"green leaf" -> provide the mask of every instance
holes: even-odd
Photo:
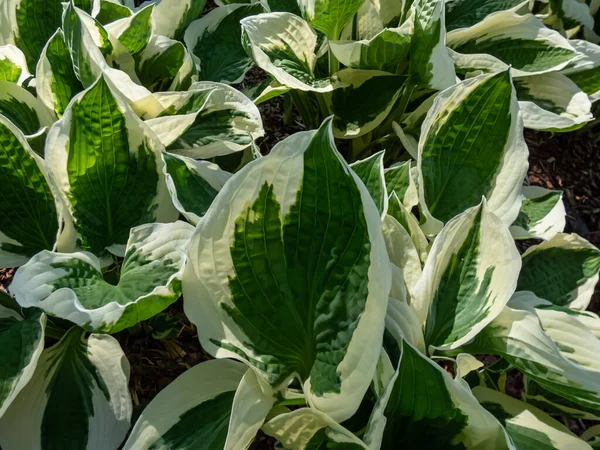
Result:
[[[207,211],[214,200],[218,192],[232,175],[222,170],[215,164],[205,161],[197,161],[190,158],[175,155],[164,152],[163,156],[165,160],[167,173],[166,180],[174,205],[185,217],[189,222],[195,225]]]
[[[10,44],[6,45],[0,46],[0,80],[3,80],[20,85],[32,76],[27,67],[25,56],[21,50],[13,45]]]
[[[400,163],[384,170],[384,174],[388,195],[395,193],[405,208],[409,210],[418,204],[418,194],[415,181],[412,174],[411,161],[406,161],[408,162]]]
[[[154,4],[153,18],[154,30],[154,34],[162,35],[172,39],[181,40],[188,25],[200,16],[206,3],[206,0],[151,0],[144,3],[147,4]]]
[[[146,224],[132,229],[125,253],[124,260],[116,283],[105,281],[107,274],[102,272],[100,260],[93,255],[85,252],[67,253],[40,252],[17,271],[10,290],[22,307],[37,307],[54,316],[69,320],[89,331],[103,333],[115,333],[149,318],[161,311],[178,299],[181,293],[181,279],[186,258],[184,252],[194,227],[181,221],[169,224]],[[44,278],[35,276],[44,273]]]
[[[225,155],[246,149],[257,139],[264,134],[260,112],[254,103],[244,95],[232,87],[221,83],[209,82],[198,82],[193,84],[187,92],[165,93],[156,94],[164,109],[157,118],[150,119],[146,122],[169,151],[196,159]]]
[[[563,357],[555,344],[544,332],[536,315],[528,311],[513,309],[509,307],[505,307],[504,311],[489,324],[470,344],[463,347],[465,351],[474,354],[492,354],[500,356],[505,359],[528,378],[551,393],[576,405],[598,411],[600,407],[600,378],[596,372],[575,364]]]
[[[40,99],[47,107],[55,112],[59,117],[63,114],[72,98],[84,89],[81,83],[74,72],[72,63],[70,58],[69,49],[66,44],[63,31],[59,29],[48,41],[42,51],[36,72],[36,88],[37,94]]]
[[[572,60],[566,68],[560,72],[566,75],[582,89],[585,93],[589,95],[591,100],[596,102],[600,97],[600,46],[583,40],[571,40],[570,42],[580,55]]]
[[[554,235],[563,231],[566,223],[565,215],[566,216],[564,204],[562,200],[563,191],[552,191],[536,186],[524,186],[522,192],[524,198],[519,214],[517,218],[511,227],[511,232],[516,239],[527,239],[533,237],[538,237],[546,240],[551,239]]]
[[[568,40],[555,31],[546,28],[542,22],[533,15],[520,15],[510,10],[492,14],[476,25],[469,28],[453,31],[448,34],[448,46],[454,50],[453,57],[458,71],[464,73],[475,71],[494,72],[510,69],[514,76],[524,76],[544,73],[562,69],[578,55]]]
[[[497,391],[480,386],[473,388],[473,393],[480,403],[501,422],[518,450],[552,450],[559,449],[590,450],[589,446],[575,435],[565,426],[542,411],[528,404]]]
[[[24,319],[10,309],[0,306],[0,419],[15,398],[31,379],[44,346],[44,329],[47,317],[39,311]]]
[[[106,30],[111,34],[118,39],[118,40],[131,55],[135,55],[143,50],[149,42],[152,32],[152,17],[154,5],[151,4],[139,10],[132,15],[122,19],[113,22],[106,26]]]
[[[191,78],[195,73],[194,63],[190,54],[182,43],[159,35],[153,35],[144,50],[136,56],[136,73],[142,85],[154,92],[183,90],[189,88],[192,82]]]
[[[0,80],[0,113],[8,119],[28,137],[37,134],[41,128],[51,126],[54,121],[54,118],[50,111],[35,97],[26,89],[16,84]]]
[[[98,22],[103,25],[110,23],[123,18],[130,17],[133,13],[129,8],[111,0],[99,0],[99,9],[95,17]]]
[[[233,4],[215,8],[201,18],[191,23],[187,29],[184,37],[186,45],[200,61],[199,80],[213,81],[227,83],[240,83],[248,70],[252,67],[253,61],[247,54],[241,42],[242,29],[240,25],[240,20],[246,17],[262,13],[264,9],[261,3],[252,4]]]
[[[124,450],[175,448],[192,448],[196,450],[229,450],[245,448],[251,443],[276,399],[264,395],[254,373],[241,363],[226,359],[206,361],[183,373],[156,396],[145,409],[135,425],[129,438],[125,444]]]
[[[31,380],[13,402],[6,413],[0,420],[0,445],[7,449],[27,449],[36,450],[58,448],[101,450],[117,450],[129,429],[132,410],[131,398],[128,389],[129,365],[118,342],[110,336],[93,334],[85,340],[83,330],[74,326],[56,345],[42,352],[35,372]]]
[[[325,94],[326,103],[330,103],[330,109],[334,114],[334,132],[337,137],[349,139],[364,135],[372,131],[383,122],[392,109],[398,98],[406,80],[406,76],[393,75],[383,72],[371,70],[343,69],[333,76],[334,90],[330,93]]]
[[[382,217],[386,214],[388,200],[384,176],[384,171],[383,160],[385,151],[381,151],[363,160],[357,161],[350,165],[352,169],[365,185],[375,203],[375,204]]]
[[[425,323],[425,341],[428,346],[444,349],[451,349],[459,347],[470,340],[497,316],[508,302],[517,284],[520,266],[520,258],[509,231],[492,212],[487,203],[483,203],[449,221],[434,242],[424,267],[422,275],[415,289],[415,297],[411,304]]]
[[[578,310],[585,310],[589,303],[599,276],[600,264],[600,251],[586,240],[574,234],[566,234],[558,233],[550,240],[538,245],[529,248],[523,255],[523,265],[519,278],[517,291],[530,291],[558,306],[566,306]]]
[[[309,408],[301,408],[287,413],[279,414],[264,425],[261,429],[268,435],[274,437],[287,449],[300,450],[326,449],[339,450],[368,450],[365,444],[348,430],[325,414],[315,409]]]
[[[515,79],[515,87],[519,101],[520,112],[523,117],[525,127],[538,130],[566,132],[579,129],[594,118],[591,112],[592,105],[587,94],[580,89],[574,82],[564,75],[554,72]]]
[[[56,204],[46,177],[46,169],[43,160],[33,152],[22,133],[4,116],[0,115],[0,184],[11,189],[4,189],[0,197],[0,267],[14,267],[26,263],[28,258],[43,249],[53,249],[59,230],[59,222]]]
[[[315,53],[317,49],[317,35],[306,21],[299,17],[289,13],[278,12],[261,14],[244,18],[241,22],[243,32],[242,41],[257,65],[268,73],[282,85],[303,91],[326,92],[333,90],[330,79],[316,79],[314,71],[317,58]]]
[[[62,119],[51,128],[47,142],[46,157],[53,179],[70,211],[78,235],[80,248],[101,256],[109,249],[122,257],[122,252],[113,246],[123,246],[127,240],[130,228],[144,223],[173,220],[176,216],[168,194],[162,171],[161,146],[155,137],[120,98],[114,95],[105,78],[101,77],[97,82],[71,102]]]
[[[356,411],[371,381],[379,355],[367,350],[380,347],[390,281],[389,262],[381,232],[381,218],[367,190],[335,149],[329,118],[318,131],[299,133],[279,143],[268,156],[253,161],[232,177],[220,192],[199,225],[190,245],[189,263],[184,276],[185,312],[198,327],[202,347],[217,357],[225,356],[248,361],[274,387],[280,386],[296,375],[304,385],[304,392],[310,404],[337,420],[346,420]]]
[[[446,35],[444,13],[444,0],[413,0],[411,8],[411,20],[413,24],[413,30],[411,43],[409,72],[412,82],[427,87],[438,90],[445,89],[455,84],[456,78],[453,63],[446,45]]]
[[[508,447],[499,423],[479,405],[462,379],[453,380],[443,369],[403,340],[399,343],[401,347],[401,357],[396,371],[391,381],[377,401],[365,435],[365,441],[370,448],[395,449],[400,445],[410,448],[445,449],[469,449],[473,448],[504,449]]]
[[[446,3],[446,28],[448,32],[461,28],[468,28],[479,23],[489,15],[496,12],[508,10],[523,4],[524,0],[455,0]]]
[[[429,250],[429,242],[420,227],[418,221],[412,212],[407,209],[401,202],[395,192],[392,192],[389,199],[388,206],[388,214],[398,221],[399,224],[407,231],[413,242],[416,249],[417,249],[421,261],[426,261]]]
[[[388,29],[384,29],[371,39],[355,41],[347,40],[329,42],[330,48],[333,53],[338,60],[347,67],[358,69],[375,69],[395,73],[397,68],[398,64],[405,60],[408,55],[411,40],[410,35],[400,28],[392,28]]]
[[[342,1],[332,0],[298,0],[298,5],[304,19],[308,21],[312,27],[321,32],[330,40],[338,40],[344,27],[358,11],[363,3],[363,0],[346,0]]]
[[[462,82],[443,92],[436,98],[423,124],[419,147],[418,169],[420,203],[427,222],[423,227],[427,234],[434,234],[440,227],[439,221],[445,222],[470,207],[478,204],[483,196],[487,197],[489,208],[508,226],[516,219],[519,210],[521,185],[526,173],[528,152],[522,133],[522,123],[518,113],[518,105],[509,71],[504,71],[496,74],[479,76]]]

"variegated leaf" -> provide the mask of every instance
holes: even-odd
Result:
[[[284,386],[293,376],[300,379],[309,405],[328,414],[335,420],[344,420],[354,415],[372,379],[379,355],[371,351],[381,345],[390,280],[389,262],[381,232],[380,216],[367,190],[335,149],[330,118],[317,131],[298,133],[277,144],[269,155],[249,163],[227,182],[200,223],[189,247],[189,260],[184,277],[185,312],[198,327],[201,346],[216,357],[231,357],[246,361],[260,371],[262,377],[274,387]]]
[[[217,194],[231,176],[229,172],[223,171],[215,164],[205,161],[200,161],[164,152],[163,157],[166,163],[166,180],[174,205],[190,223],[196,225],[209,208]]]
[[[271,75],[282,85],[295,89],[306,91],[324,92],[331,91],[333,87],[330,79],[316,79],[314,72],[317,57],[315,53],[317,49],[317,36],[308,23],[301,18],[291,13],[268,13],[247,17],[241,20],[243,32],[243,42],[257,65]]]
[[[239,91],[225,84],[205,81],[194,83],[187,92],[162,93],[155,96],[163,106],[163,112],[157,117],[146,122],[169,151],[196,159],[224,155],[246,149],[258,138],[264,134],[260,112],[254,103]]]
[[[388,195],[395,193],[403,205],[407,210],[411,210],[414,206],[418,205],[418,193],[415,181],[412,172],[412,164],[410,160],[385,169],[384,174]]]
[[[275,437],[285,449],[296,450],[306,450],[322,448],[338,448],[346,450],[368,450],[367,446],[353,434],[326,414],[311,408],[301,408],[288,413],[278,415],[265,424],[262,429],[267,435]]]
[[[477,385],[473,390],[473,394],[481,404],[501,422],[514,443],[516,450],[553,450],[558,449],[591,450],[590,446],[580,439],[561,423],[554,419],[544,412],[533,406],[497,391]]]
[[[518,217],[512,224],[510,229],[515,239],[528,239],[534,237],[540,238],[546,240],[550,239],[558,233],[563,232],[566,222],[566,216],[565,207],[562,199],[563,191],[552,191],[536,186],[524,186],[522,192],[524,197]]]
[[[479,23],[489,15],[496,12],[508,10],[527,3],[529,0],[453,0],[446,3],[446,29],[448,32],[462,28],[468,28]]]
[[[53,250],[59,234],[59,210],[48,182],[45,163],[31,148],[22,132],[4,116],[0,115],[0,184],[11,188],[4,190],[0,198],[0,267],[15,267],[26,263],[31,256],[43,249]]]
[[[446,36],[444,6],[445,0],[413,0],[411,8],[411,15],[410,19],[413,23],[413,29],[410,53],[410,62],[409,71],[412,82],[430,88],[438,90],[445,89],[455,84],[456,78],[452,59],[446,44]]]
[[[134,12],[119,0],[98,0],[94,3],[97,5],[97,10],[92,9],[92,15],[102,26],[123,18],[130,17]]]
[[[597,411],[600,410],[600,379],[598,373],[570,361],[563,356],[556,345],[545,333],[536,314],[525,310],[513,309],[507,306],[494,320],[467,345],[462,348],[472,354],[492,354],[500,356],[538,385],[552,394],[572,404]],[[527,395],[534,393],[527,388]]]
[[[420,260],[425,263],[429,250],[429,242],[420,227],[418,221],[412,212],[407,209],[401,202],[394,191],[390,196],[388,204],[388,214],[398,221],[398,222],[408,233],[419,255]]]
[[[600,46],[583,40],[570,40],[573,47],[578,51],[579,55],[568,64],[561,72],[566,75],[579,86],[579,88],[589,95],[592,101],[597,101],[600,97]]]
[[[243,364],[232,360],[211,360],[199,364],[185,372],[159,393],[143,411],[124,446],[124,450],[145,450],[161,448],[193,448],[197,450],[245,450],[252,441],[274,403],[274,398],[263,393],[253,371]]]
[[[424,267],[422,275],[415,289],[415,297],[412,304],[425,326],[425,341],[428,346],[440,349],[451,349],[459,347],[473,338],[500,313],[509,300],[515,289],[520,267],[520,257],[508,229],[493,213],[487,204],[484,202],[478,206],[470,209],[448,222],[434,242]]]
[[[52,181],[67,205],[77,231],[80,248],[101,256],[108,250],[122,257],[130,228],[144,223],[175,220],[177,214],[171,202],[163,174],[162,145],[142,121],[137,118],[133,111],[118,95],[114,95],[105,78],[101,77],[96,83],[75,98],[65,112],[62,119],[53,125],[48,136],[46,150],[46,159]]]
[[[330,41],[329,44],[331,50],[337,59],[347,67],[357,69],[372,69],[385,71],[395,73],[399,63],[405,60],[410,50],[411,37],[406,31],[401,28],[390,28],[383,30],[370,39],[354,41],[350,40]]]
[[[0,445],[6,449],[23,449],[40,450],[52,448],[61,448],[97,450],[117,450],[129,429],[132,407],[128,386],[130,367],[118,342],[112,336],[92,334],[87,340],[82,329],[74,327],[56,344],[42,353],[32,379],[20,393],[0,420]]]
[[[385,450],[397,449],[400,443],[411,448],[452,449],[510,449],[501,427],[497,420],[478,403],[463,380],[454,380],[437,364],[422,354],[405,340],[400,340],[401,354],[398,366],[390,383],[379,398],[371,416],[364,439],[369,448]]]
[[[107,273],[103,273],[100,260],[89,252],[68,253],[40,252],[18,270],[10,287],[11,292],[22,307],[37,307],[54,316],[71,321],[89,331],[103,333],[114,333],[132,326],[157,314],[179,298],[181,291],[181,279],[186,258],[185,250],[193,230],[192,226],[181,221],[170,224],[146,224],[132,229],[116,284],[104,280]]]
[[[8,44],[0,46],[0,80],[4,80],[8,82],[14,83],[21,85],[32,76],[28,69],[25,56],[21,50],[13,45]]]
[[[371,195],[380,214],[384,217],[387,211],[388,199],[384,175],[384,164],[383,166],[384,151],[381,151],[363,160],[357,161],[351,164],[350,167],[363,182]]]
[[[105,26],[107,32],[117,39],[130,54],[134,55],[144,50],[150,39],[152,34],[152,29],[153,3],[137,11],[132,15],[112,22]]]
[[[551,239],[539,245],[530,247],[522,256],[523,264],[517,288],[518,291],[531,291],[536,295],[558,306],[567,306],[576,310],[586,310],[599,278],[600,262],[600,251],[590,243],[576,234],[566,234],[558,233]]]
[[[544,21],[561,30],[566,30],[582,26],[592,29],[594,28],[594,20],[591,14],[589,5],[584,2],[580,2],[577,0],[547,0],[550,8],[551,16]]]
[[[252,67],[253,61],[247,54],[241,42],[242,29],[240,23],[241,19],[264,12],[263,4],[257,3],[250,4],[232,4],[213,9],[206,15],[190,24],[185,33],[185,42],[187,47],[199,59],[199,80],[211,81],[227,83],[240,83],[248,70]]]
[[[154,4],[153,16],[153,26],[155,34],[162,35],[172,39],[180,40],[189,24],[200,17],[207,0],[150,0],[142,3],[141,8],[149,4]]]
[[[317,30],[323,33],[330,40],[338,40],[344,27],[352,18],[356,14],[363,3],[363,0],[298,0],[298,5],[304,18]]]
[[[44,330],[46,322],[46,316],[40,312],[29,312],[27,317],[23,317],[10,309],[0,306],[0,420],[13,400],[32,378],[39,358],[44,347]],[[0,296],[7,294],[0,292]]]
[[[435,100],[423,124],[419,143],[418,170],[420,204],[427,220],[423,227],[426,234],[434,234],[440,229],[440,225],[470,207],[478,204],[483,196],[487,197],[489,209],[508,226],[517,218],[521,202],[520,195],[522,181],[525,176],[528,164],[528,151],[523,136],[523,128],[516,97],[509,72],[503,72],[481,76],[463,81],[441,93]]]
[[[343,69],[333,76],[333,92],[324,94],[325,100],[334,115],[334,132],[336,137],[349,139],[362,136],[372,131],[384,121],[396,102],[406,81],[407,77],[374,70]]]
[[[593,119],[591,109],[592,105],[587,94],[580,89],[577,85],[566,76],[555,72],[532,76],[516,78],[514,83],[525,127],[538,130],[566,132],[575,130],[580,128]]]
[[[578,54],[569,41],[556,31],[546,28],[540,20],[531,14],[521,15],[511,10],[491,14],[479,23],[469,28],[457,30],[448,33],[448,46],[454,50],[453,57],[458,71],[468,73],[477,71],[494,72],[510,69],[514,76],[539,74],[559,70],[567,66]]]

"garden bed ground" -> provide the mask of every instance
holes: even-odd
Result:
[[[564,134],[543,133],[527,131],[526,136],[530,151],[529,183],[547,188],[563,190],[567,216],[567,232],[575,232],[589,240],[596,246],[600,246],[600,157],[599,144],[593,140],[599,134],[590,127],[580,131]],[[156,339],[152,336],[155,331],[149,322],[143,323],[134,329],[126,330],[116,335],[131,365],[130,387],[134,404],[138,413],[156,394],[187,369],[209,358],[199,344],[195,329],[184,315],[182,300],[170,307],[163,316],[173,322],[173,337]],[[262,152],[266,153],[279,141],[302,128],[298,121],[289,126],[283,124],[283,101],[279,98],[260,105],[266,136],[259,144]],[[6,288],[11,281],[14,270],[0,270],[0,285]],[[257,449],[273,448],[269,440],[262,435],[252,448]],[[589,309],[600,313],[600,291],[598,287]],[[569,424],[575,433],[583,431],[584,424]],[[512,383],[517,385],[513,393],[518,392],[519,379],[513,379]],[[255,73],[258,80],[261,74]]]

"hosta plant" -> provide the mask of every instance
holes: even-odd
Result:
[[[456,449],[589,448],[595,444],[593,428],[580,439],[555,418],[566,417],[600,420],[600,318],[587,310],[600,270],[600,251],[578,235],[564,233],[565,211],[561,193],[524,185],[528,155],[522,128],[571,129],[588,121],[590,99],[581,90],[595,64],[593,43],[572,41],[544,25],[523,2],[415,0],[411,2],[276,2],[237,4],[224,2],[200,18],[205,2],[164,0],[135,5],[112,0],[66,2],[10,0],[2,6],[0,118],[0,266],[17,268],[7,295],[0,292],[0,446],[4,449],[247,449],[260,431],[276,439],[278,448],[394,449],[401,447]],[[144,408],[133,425],[128,362],[116,338],[110,336],[152,318],[176,301],[183,292],[185,313],[195,325],[202,348],[213,357],[182,374]],[[254,102],[286,91],[311,129],[287,137],[261,158],[254,141],[264,133],[256,104],[229,84],[240,82],[254,62],[274,78]],[[524,380],[517,399],[506,387],[508,376]],[[514,239],[537,238],[521,256]],[[400,158],[394,140],[398,138],[409,152]],[[353,138],[350,149],[339,138]],[[37,26],[42,11],[49,19]]]

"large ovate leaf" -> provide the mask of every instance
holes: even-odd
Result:
[[[446,28],[448,32],[461,28],[468,28],[477,24],[492,13],[507,10],[524,4],[525,0],[454,0],[446,3]]]
[[[425,341],[428,346],[444,349],[456,348],[469,341],[497,316],[508,302],[516,287],[520,266],[519,254],[508,229],[493,213],[485,202],[450,220],[434,242],[423,270],[423,274],[415,288],[415,298],[412,304],[425,324]]]
[[[166,163],[166,180],[174,205],[185,217],[191,223],[195,225],[206,212],[212,203],[218,192],[232,175],[228,172],[223,171],[215,164],[205,161],[199,161],[165,152],[163,156]]]
[[[189,247],[189,260],[184,277],[185,312],[198,327],[201,345],[214,356],[241,359],[254,366],[273,387],[280,387],[296,375],[302,383],[305,395],[310,405],[328,414],[335,420],[346,420],[356,411],[373,376],[379,355],[371,351],[381,345],[387,299],[391,281],[389,263],[381,231],[380,216],[367,190],[335,149],[330,118],[317,131],[298,133],[277,144],[268,156],[251,162],[228,181],[199,225]]]
[[[410,19],[413,23],[413,29],[410,52],[410,62],[409,71],[412,82],[430,88],[440,90],[445,89],[455,84],[456,78],[453,63],[446,45],[446,36],[444,12],[444,0],[413,0],[411,8],[411,15]]]
[[[523,265],[519,278],[517,291],[531,291],[537,296],[546,300],[558,306],[566,306],[578,310],[586,310],[599,278],[600,262],[600,251],[589,242],[575,234],[566,234],[558,233],[550,240],[529,248],[523,255]]]
[[[108,249],[120,256],[129,235],[130,228],[147,222],[175,220],[176,216],[164,179],[161,155],[162,146],[143,122],[138,119],[132,110],[119,96],[115,96],[104,77],[100,77],[96,83],[77,97],[66,110],[62,119],[53,125],[48,136],[46,150],[46,159],[50,169],[50,177],[67,205],[77,231],[80,248],[102,256]]]
[[[240,20],[246,17],[262,13],[264,9],[260,3],[252,4],[233,4],[220,7],[212,10],[206,15],[190,24],[185,33],[185,39],[186,45],[199,60],[199,80],[213,81],[227,83],[238,83],[242,81],[246,72],[251,68],[253,61],[246,53],[241,42],[242,29],[240,25]]]
[[[118,0],[98,0],[98,11],[92,11],[94,18],[103,25],[110,23],[123,18],[130,17],[133,13],[131,9],[124,5]]]
[[[427,233],[433,234],[440,229],[440,222],[445,222],[470,207],[480,203],[482,196],[487,198],[489,208],[508,226],[517,218],[520,206],[520,189],[527,170],[528,150],[523,138],[523,129],[517,101],[509,72],[503,72],[481,76],[461,82],[438,95],[423,124],[418,157],[420,203],[427,222],[424,227]]]
[[[346,0],[342,1],[332,0],[298,0],[298,4],[300,8],[302,15],[315,29],[323,33],[329,40],[338,40],[344,27],[358,11],[363,3],[363,0]]]
[[[591,450],[589,446],[584,441],[580,439],[561,423],[535,407],[497,391],[480,386],[473,388],[473,393],[479,402],[501,422],[518,450],[553,450],[558,449]]]
[[[146,122],[169,151],[196,159],[213,157],[241,151],[250,146],[252,142],[264,134],[260,112],[252,101],[234,88],[225,84],[205,81],[194,83],[187,92],[163,93],[155,95],[162,103],[164,110],[159,116]]]
[[[25,56],[21,50],[13,45],[8,44],[0,46],[0,80],[3,80],[21,85],[32,76],[28,69]]]
[[[82,329],[74,327],[56,344],[42,353],[32,379],[16,398],[0,421],[0,445],[6,449],[24,449],[39,450],[53,448],[100,450],[117,450],[129,428],[132,409],[131,399],[128,389],[129,365],[118,342],[112,336],[92,334],[87,340]]]
[[[589,95],[592,101],[597,101],[600,97],[600,46],[583,40],[571,40],[570,42],[579,54],[576,58],[571,61],[568,66],[560,72],[568,76],[571,80],[577,84],[579,88]]]
[[[59,222],[57,206],[47,179],[46,168],[42,159],[34,153],[21,131],[5,117],[0,114],[0,184],[6,187],[0,195],[0,267],[15,267],[23,264],[38,251],[45,249],[53,249],[59,233]]]
[[[274,403],[274,399],[263,394],[253,372],[243,364],[232,360],[210,360],[197,365],[182,374],[157,395],[143,411],[124,446],[124,450],[192,448],[196,450],[242,450],[248,447]]]
[[[47,107],[55,112],[59,117],[62,116],[70,101],[75,95],[83,90],[83,86],[77,77],[73,68],[69,53],[69,49],[66,44],[63,31],[59,29],[48,41],[43,49],[39,59],[36,71],[36,89],[38,97]]]
[[[44,330],[46,322],[46,316],[40,312],[33,312],[28,317],[24,318],[10,309],[0,306],[0,419],[6,411],[13,400],[32,378],[39,358],[44,347]],[[0,295],[7,295],[1,292]]]
[[[200,16],[206,3],[206,0],[152,0],[142,3],[142,7],[148,4],[155,4],[152,16],[153,18],[154,33],[165,36],[169,38],[180,40],[189,24]]]
[[[517,78],[514,82],[525,127],[538,130],[549,131],[571,131],[580,128],[593,119],[591,111],[592,106],[587,94],[580,89],[577,85],[566,76],[559,73],[547,73],[539,75]]]
[[[383,122],[392,109],[398,98],[406,80],[406,76],[392,75],[385,72],[371,70],[345,69],[336,73],[333,79],[334,90],[330,93],[325,94],[325,99],[334,115],[333,125],[336,137],[349,139],[362,136],[372,131]]]
[[[550,239],[558,233],[563,232],[566,222],[566,216],[565,207],[562,199],[563,191],[551,191],[538,186],[523,186],[522,193],[524,197],[518,217],[511,226],[511,232],[516,239],[525,239],[536,237],[546,240]]]
[[[388,195],[395,193],[405,208],[411,209],[418,204],[418,194],[413,174],[412,164],[410,160],[405,162],[399,163],[389,168],[385,169],[384,174]]]
[[[182,221],[169,224],[146,224],[132,229],[117,283],[105,281],[100,262],[96,256],[86,252],[66,253],[40,252],[18,270],[10,287],[11,292],[22,307],[37,307],[52,315],[74,322],[89,331],[103,333],[114,333],[151,317],[164,309],[179,298],[181,291],[181,280],[186,259],[185,250],[193,230],[192,226]]]
[[[600,379],[598,372],[587,369],[568,360],[561,354],[557,346],[544,332],[537,316],[533,313],[525,310],[513,309],[507,306],[500,315],[493,320],[483,331],[479,333],[471,343],[462,348],[470,353],[491,354],[500,356],[525,375],[531,380],[554,395],[574,404],[597,411],[600,409]]]
[[[262,429],[267,435],[275,437],[285,449],[296,450],[326,449],[367,450],[368,448],[362,441],[341,425],[325,414],[317,410],[309,408],[301,408],[294,411],[278,415],[265,424]]]
[[[461,29],[448,33],[448,46],[454,50],[453,56],[458,72],[468,72],[482,70],[486,72],[492,72],[510,69],[514,75],[526,75],[539,74],[559,70],[564,67],[577,56],[577,52],[565,37],[561,36],[557,31],[546,28],[542,22],[531,14],[519,15],[515,11],[509,10],[491,14],[478,24],[466,29]]]
[[[271,75],[281,84],[290,88],[304,91],[327,92],[333,89],[330,79],[316,79],[314,72],[317,57],[315,53],[317,49],[317,35],[306,21],[296,15],[289,13],[280,12],[278,13],[268,13],[247,17],[241,20],[243,35],[242,39],[257,65]]]
[[[390,450],[404,447],[411,448],[444,449],[509,449],[500,425],[493,416],[483,409],[472,395],[469,388],[460,380],[454,380],[439,366],[433,361],[426,357],[404,340],[399,341],[401,353],[400,360],[391,381],[377,401],[366,431],[365,440],[370,449]]]
[[[338,60],[347,67],[357,69],[372,69],[385,71],[395,73],[398,65],[406,58],[410,49],[410,45],[411,39],[409,34],[401,28],[391,28],[383,30],[370,39],[354,41],[350,40],[332,41],[329,42],[330,49]]]

